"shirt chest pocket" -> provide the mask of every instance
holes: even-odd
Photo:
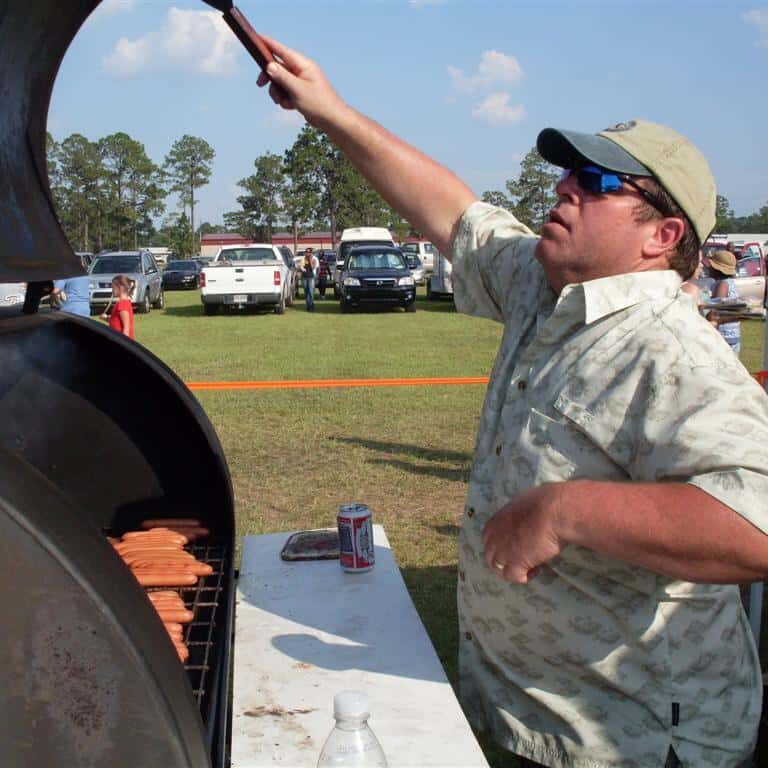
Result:
[[[520,443],[533,470],[534,484],[586,478],[598,480],[609,480],[626,479],[626,473],[611,460],[589,437],[567,418],[560,415],[555,419],[533,408],[529,412],[527,422]]]

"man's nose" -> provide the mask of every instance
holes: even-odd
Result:
[[[555,188],[556,193],[560,199],[564,199],[569,200],[575,203],[580,199],[580,188],[574,174],[567,170],[565,170]]]

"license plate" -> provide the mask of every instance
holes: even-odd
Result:
[[[248,295],[238,294],[240,295],[234,295],[234,303],[247,303],[248,301]]]

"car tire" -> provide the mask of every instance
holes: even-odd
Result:
[[[151,304],[150,297],[148,289],[144,295],[142,300],[139,304],[137,309],[137,313],[142,314],[148,314],[151,309]]]
[[[214,304],[203,304],[203,308],[205,316],[212,316],[218,314],[218,306]]]
[[[276,315],[283,315],[285,312],[286,302],[284,294],[281,294],[280,300],[275,306],[274,311]]]
[[[416,304],[415,300],[405,305],[404,306],[405,311],[409,313],[412,313],[416,311]]]
[[[154,302],[152,306],[157,309],[161,310],[165,308],[164,290],[161,289],[156,302]]]
[[[289,288],[287,299],[286,297],[285,304],[287,307],[291,307],[293,304],[294,299],[294,295],[293,291]]]

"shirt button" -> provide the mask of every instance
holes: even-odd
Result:
[[[468,508],[467,513],[469,517],[473,517],[475,513],[475,508],[473,507],[469,507],[469,510]]]
[[[468,640],[472,640],[472,634],[469,632],[465,632],[465,639]]]
[[[465,572],[462,570],[463,571],[459,571],[459,577],[462,582],[464,582],[466,578]]]
[[[501,445],[497,445],[495,451],[496,455],[498,456],[500,455],[502,451],[502,447]]]
[[[527,388],[527,382],[524,380],[519,380],[517,386],[518,390],[523,391]]]

